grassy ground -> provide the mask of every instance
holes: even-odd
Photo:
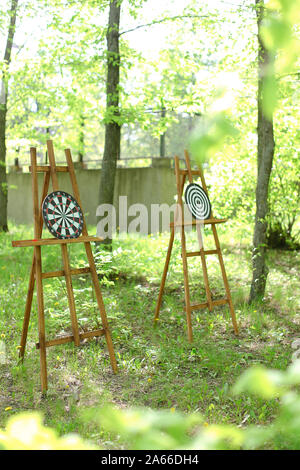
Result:
[[[11,248],[11,240],[34,237],[28,227],[11,227],[11,234],[0,234],[0,377],[0,427],[3,427],[9,415],[25,410],[42,410],[46,423],[61,433],[74,432],[108,448],[120,448],[119,441],[100,429],[98,425],[84,418],[85,410],[111,403],[119,407],[138,405],[159,409],[165,408],[201,412],[209,423],[231,422],[240,425],[267,423],[277,412],[277,401],[266,402],[252,397],[232,397],[228,391],[243,370],[254,364],[260,363],[272,368],[284,369],[291,361],[293,339],[300,338],[300,309],[299,252],[269,251],[268,256],[270,269],[266,298],[259,305],[248,307],[247,302],[251,278],[251,228],[227,224],[219,229],[225,263],[241,333],[238,338],[234,334],[227,306],[216,308],[211,314],[205,309],[193,313],[194,344],[188,344],[184,308],[184,296],[179,234],[175,244],[160,319],[156,328],[153,327],[153,316],[169,238],[168,234],[143,238],[130,236],[120,237],[115,241],[113,254],[101,253],[97,256],[103,294],[120,372],[115,376],[111,370],[106,345],[103,338],[94,339],[76,348],[71,343],[47,349],[49,390],[45,399],[40,395],[39,356],[35,346],[37,339],[37,313],[35,296],[28,338],[26,357],[23,364],[18,364],[18,351],[32,255],[32,248]],[[47,338],[71,333],[65,286],[62,279],[44,280]],[[78,318],[83,331],[100,326],[89,276],[74,279]],[[192,301],[204,301],[204,291],[199,258],[189,259]],[[207,258],[212,291],[216,299],[224,294],[219,264],[213,255]],[[60,269],[61,260],[59,247],[43,247],[44,271]],[[72,264],[77,267],[86,265],[84,253],[81,247],[74,245],[70,251]],[[205,236],[205,248],[214,248],[209,230]],[[188,248],[196,247],[196,237],[192,232],[188,237]]]

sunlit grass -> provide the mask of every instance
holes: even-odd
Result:
[[[193,312],[194,344],[188,344],[184,308],[184,294],[179,233],[176,238],[159,321],[154,328],[153,317],[170,234],[144,237],[122,235],[116,238],[112,254],[105,252],[95,253],[101,285],[119,368],[117,376],[112,373],[104,338],[99,338],[86,342],[77,348],[72,343],[47,349],[49,388],[47,396],[43,400],[40,393],[39,358],[35,345],[38,336],[36,298],[34,298],[25,362],[18,364],[18,350],[32,256],[32,248],[11,248],[11,240],[34,237],[29,227],[11,227],[11,233],[0,235],[0,341],[5,347],[5,360],[0,363],[1,386],[0,393],[0,426],[4,425],[8,415],[24,410],[38,409],[45,413],[45,422],[62,434],[73,431],[109,448],[119,447],[118,441],[81,418],[82,412],[90,407],[111,403],[123,407],[141,405],[153,408],[173,408],[184,411],[200,411],[208,422],[265,423],[277,412],[277,401],[270,401],[267,406],[263,400],[251,397],[232,397],[227,392],[243,370],[254,364],[261,363],[269,367],[284,369],[290,361],[293,350],[290,343],[299,335],[299,269],[300,253],[269,251],[268,256],[270,272],[265,300],[257,305],[249,306],[247,302],[251,279],[251,227],[227,223],[219,232],[227,272],[241,333],[238,338],[234,334],[227,306],[216,308],[211,314],[205,309]],[[71,332],[65,285],[62,279],[44,280],[46,325],[47,339]],[[78,319],[81,329],[92,329],[101,325],[89,276],[73,277]],[[200,258],[188,260],[193,301],[205,299]],[[218,261],[214,255],[208,259],[209,277],[213,294],[220,298],[224,290]],[[44,271],[62,269],[60,250],[56,247],[43,247],[43,267]],[[84,266],[86,262],[84,249],[78,245],[70,248],[72,266]],[[191,233],[187,238],[189,250],[197,245],[195,234]],[[205,248],[213,248],[213,239],[208,231],[205,237]]]

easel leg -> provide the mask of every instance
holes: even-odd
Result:
[[[43,292],[42,277],[41,246],[35,246],[35,261],[36,283],[37,294],[38,310],[38,321],[40,352],[40,362],[41,384],[41,389],[43,394],[47,389],[47,371],[45,337],[45,330],[44,307]]]
[[[96,297],[101,317],[103,327],[105,331],[105,336],[110,357],[111,365],[114,373],[117,373],[117,364],[116,360],[112,341],[108,325],[106,313],[100,288],[94,260],[91,247],[88,241],[85,245],[86,252],[89,263],[91,274],[92,279],[95,290]]]
[[[114,352],[113,344],[111,338],[106,315],[105,307],[103,301],[98,278],[95,265],[94,259],[91,247],[89,242],[85,243],[85,248],[90,268],[93,283],[97,300],[98,306],[100,313],[103,327],[105,331],[105,336],[110,357],[111,365],[114,373],[118,372],[117,371],[117,364]],[[74,195],[80,205],[81,203],[76,179],[71,154],[69,150],[65,150],[65,153],[68,165]],[[87,228],[84,222],[83,235],[87,235]]]
[[[188,339],[192,344],[193,338],[191,318],[190,294],[189,287],[188,273],[188,269],[186,251],[186,242],[185,237],[184,226],[182,226],[181,229],[182,256],[183,270],[184,277],[185,299],[186,318],[187,322],[187,327]]]
[[[74,338],[74,342],[76,346],[80,346],[80,341],[78,325],[76,314],[75,302],[74,297],[71,274],[70,271],[69,257],[66,245],[62,245],[62,255],[64,267],[65,276],[66,284],[68,299],[69,308],[71,319],[72,329]]]
[[[235,313],[232,301],[231,294],[227,278],[225,267],[221,250],[218,237],[217,231],[215,225],[213,224],[212,226],[213,234],[217,251],[218,251],[218,257],[221,269],[224,284],[227,298],[233,325],[236,336],[237,335],[239,334]]]
[[[35,256],[33,256],[32,264],[30,273],[29,284],[26,303],[23,324],[20,346],[19,357],[23,360],[24,357],[26,344],[31,311],[35,282]],[[47,172],[44,176],[44,181],[41,201],[41,205],[47,194],[49,186],[50,174]],[[42,211],[40,207],[38,230],[38,236],[41,237],[43,228],[43,222]]]
[[[22,332],[20,344],[19,357],[23,360],[24,358],[25,350],[27,339],[28,330],[30,318],[31,309],[35,283],[35,275],[34,277],[35,269],[35,259],[33,256],[33,259],[30,274],[28,290],[26,303],[24,316]]]
[[[201,232],[201,228],[199,224],[197,224],[196,227],[198,237],[200,253],[202,267],[204,283],[205,286],[206,296],[208,304],[208,308],[210,312],[213,310],[212,304],[211,292],[210,290],[208,276],[206,261],[204,251],[202,236]]]
[[[165,285],[166,278],[167,276],[170,259],[174,240],[175,233],[175,229],[176,228],[172,227],[170,237],[168,249],[163,273],[160,288],[159,294],[156,307],[154,319],[154,322],[158,320],[162,301],[162,297]]]

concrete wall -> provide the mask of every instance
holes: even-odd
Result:
[[[161,204],[166,203],[170,205],[175,203],[174,197],[176,193],[176,185],[174,171],[170,166],[170,160],[166,159],[166,162],[161,161],[155,162],[152,167],[142,168],[121,168],[117,170],[114,199],[114,205],[116,209],[117,221],[117,227],[125,224],[119,223],[119,196],[127,196],[128,207],[134,204],[143,204],[147,207],[149,218],[149,226],[148,233],[151,232],[150,216],[151,214],[151,204]],[[12,172],[8,174],[8,183],[9,187],[8,196],[8,216],[10,220],[22,224],[33,223],[31,173],[18,173]],[[96,211],[98,204],[98,196],[101,170],[91,170],[77,169],[76,174],[80,193],[82,201],[82,209],[86,216],[87,224],[96,225]],[[72,194],[72,190],[68,173],[58,173],[60,190],[61,189]],[[43,179],[43,175],[39,173],[39,187],[41,192]],[[134,217],[127,217],[127,226]],[[159,230],[167,228],[160,225]],[[49,192],[53,191],[51,185]]]

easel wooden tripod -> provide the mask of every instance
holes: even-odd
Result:
[[[179,166],[179,158],[175,155],[175,171],[178,197],[177,201],[178,207],[174,222],[170,224],[171,231],[169,244],[157,302],[154,320],[158,321],[163,292],[167,275],[175,234],[175,228],[179,226],[181,237],[181,251],[183,266],[185,297],[185,307],[186,313],[188,338],[191,343],[193,340],[191,314],[192,311],[207,307],[211,312],[214,306],[221,305],[228,303],[235,333],[238,334],[238,328],[231,296],[223,259],[216,227],[217,224],[226,222],[226,219],[220,219],[214,218],[212,212],[210,218],[202,221],[197,221],[193,218],[192,222],[184,221],[184,214],[182,196],[187,175],[190,184],[193,182],[193,176],[200,176],[203,189],[208,193],[206,184],[201,166],[196,170],[191,171],[190,159],[187,151],[185,151],[186,170],[181,170]],[[207,302],[192,304],[190,300],[187,257],[200,256],[201,260],[206,296]],[[217,254],[221,270],[226,293],[226,298],[213,301],[209,285],[205,255]],[[185,225],[196,225],[197,233],[201,251],[187,252],[186,248]],[[204,250],[202,240],[201,229],[200,224],[211,224],[216,248],[215,250]]]
[[[53,191],[59,190],[57,172],[69,172],[74,196],[78,203],[82,207],[70,149],[65,150],[67,166],[56,166],[52,141],[47,141],[47,147],[50,165],[44,166],[37,166],[36,153],[36,148],[30,148],[33,198],[34,228],[35,240],[12,241],[12,246],[17,247],[23,247],[34,246],[34,251],[25,310],[19,355],[23,360],[25,351],[30,315],[35,284],[37,293],[39,342],[35,345],[40,352],[40,363],[41,385],[42,392],[47,391],[47,375],[46,348],[52,346],[73,341],[77,347],[82,339],[105,335],[113,371],[117,373],[117,365],[103,301],[90,242],[95,241],[101,241],[103,239],[89,236],[85,222],[83,228],[81,237],[69,239],[46,238],[42,240],[43,220],[41,207],[43,201],[47,195],[51,176]],[[73,335],[61,337],[52,340],[46,341],[45,334],[44,301],[42,279],[65,276],[65,278]],[[90,273],[94,287],[103,328],[88,332],[80,333],[77,321],[74,296],[71,275]],[[61,245],[64,270],[42,273],[42,266],[41,247],[46,245]],[[71,243],[84,243],[89,267],[75,269],[71,269],[69,259],[67,245]],[[38,181],[37,172],[44,172],[44,181],[40,205],[38,198]]]

